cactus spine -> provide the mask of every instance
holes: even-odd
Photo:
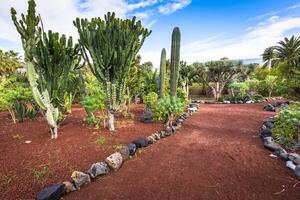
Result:
[[[178,27],[175,27],[173,30],[172,36],[171,53],[171,66],[170,85],[170,96],[176,96],[177,91],[177,87],[179,74],[179,70],[180,54],[180,36],[180,31]]]
[[[160,91],[160,98],[163,98],[164,96],[165,85],[165,81],[166,65],[166,52],[165,48],[163,48],[161,53],[160,68],[160,89],[159,87]]]

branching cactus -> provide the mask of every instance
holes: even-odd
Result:
[[[79,43],[80,43],[83,56],[93,74],[104,87],[105,92],[108,116],[108,126],[109,130],[113,131],[115,130],[114,123],[114,114],[118,109],[120,105],[124,102],[124,96],[127,77],[130,69],[133,65],[134,60],[146,37],[150,35],[151,31],[143,27],[140,21],[136,21],[136,18],[128,19],[124,20],[119,18],[116,18],[114,13],[107,13],[103,19],[99,18],[92,18],[91,20],[78,18],[73,22],[78,31],[79,35]]]
[[[163,48],[161,53],[160,68],[160,98],[163,98],[164,97],[165,85],[165,81],[166,65],[166,52],[165,48]]]
[[[170,95],[172,96],[176,96],[178,82],[179,72],[180,53],[180,42],[181,38],[180,31],[178,27],[175,27],[173,30],[172,36],[171,53],[171,66],[170,85]]]
[[[44,90],[43,92],[40,92],[38,86],[38,75],[35,71],[33,64],[31,62],[27,62],[26,65],[27,73],[27,77],[31,87],[32,88],[33,96],[36,102],[39,106],[39,107],[45,111],[45,115],[48,123],[50,127],[52,139],[56,139],[58,135],[57,136],[58,123],[60,115],[59,112],[58,108],[55,108],[52,104],[49,95],[48,90]]]
[[[59,33],[53,32],[49,29],[48,34],[44,32],[43,27],[39,27],[40,17],[36,15],[35,7],[36,5],[34,0],[29,0],[27,15],[21,14],[21,19],[17,20],[17,13],[15,9],[11,7],[11,16],[14,24],[21,37],[22,42],[25,55],[25,59],[27,70],[28,79],[33,92],[34,98],[41,109],[45,112],[45,116],[48,122],[52,134],[52,138],[57,138],[57,129],[62,116],[65,100],[65,96],[74,95],[74,77],[76,77],[79,71],[81,58],[79,44],[73,44],[72,37],[67,38],[65,35],[59,35]]]

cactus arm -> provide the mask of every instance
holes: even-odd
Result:
[[[160,68],[160,98],[163,98],[164,96],[165,85],[165,81],[166,65],[166,52],[165,48],[163,48],[161,53]]]

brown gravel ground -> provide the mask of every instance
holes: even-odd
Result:
[[[0,112],[0,200],[23,200],[32,199],[40,189],[48,185],[70,179],[71,174],[73,170],[87,171],[91,164],[99,160],[102,160],[115,151],[115,145],[122,144],[126,144],[135,139],[141,136],[147,136],[158,130],[162,129],[163,125],[160,123],[144,124],[139,122],[139,117],[143,110],[143,105],[135,105],[132,110],[135,115],[135,120],[125,119],[121,117],[117,118],[117,132],[113,135],[102,128],[98,129],[94,129],[88,126],[83,120],[85,114],[84,109],[79,106],[75,106],[71,115],[68,117],[59,130],[59,135],[57,140],[50,140],[51,136],[45,120],[41,116],[32,121],[26,120],[22,123],[13,124],[7,112]],[[105,144],[99,146],[96,142],[99,137],[105,137]],[[28,140],[33,141],[29,144],[24,144]]]
[[[141,199],[145,200],[168,199],[179,199],[212,200],[216,199],[229,200],[300,200],[300,180],[286,167],[284,162],[278,158],[269,157],[270,152],[264,148],[258,135],[261,124],[268,117],[275,114],[261,110],[264,104],[252,104],[250,105],[202,105],[200,111],[188,119],[182,128],[174,135],[159,141],[155,144],[142,150],[141,154],[126,162],[120,170],[99,179],[64,198],[68,200],[95,200],[104,199],[108,200],[125,199]],[[140,129],[141,133],[148,130]]]

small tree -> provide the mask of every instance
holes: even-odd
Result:
[[[213,94],[215,99],[217,100],[221,95],[223,90],[227,83],[231,82],[235,77],[235,76],[239,74],[243,65],[241,61],[236,61],[222,60],[220,61],[213,61],[202,64],[203,63],[195,63],[193,64],[194,66],[197,70],[197,78],[198,82],[205,84],[211,88]]]
[[[140,21],[136,21],[136,17],[130,20],[128,19],[124,20],[119,18],[116,18],[114,13],[108,13],[106,14],[103,21],[101,18],[92,18],[91,20],[78,18],[73,22],[78,31],[79,35],[79,43],[80,43],[84,58],[87,62],[92,73],[104,87],[108,117],[108,126],[109,130],[113,131],[115,130],[114,123],[114,114],[118,109],[124,100],[124,97],[126,81],[129,71],[133,64],[133,62],[146,37],[150,35],[151,31],[149,31],[142,26]]]
[[[188,98],[189,94],[189,88],[193,83],[195,75],[195,71],[193,66],[191,65],[187,65],[186,62],[182,61],[180,63],[179,77],[179,81],[185,92]]]
[[[268,98],[270,99],[272,96],[272,92],[274,89],[276,85],[278,77],[277,76],[270,75],[266,76],[266,77],[263,83],[264,83],[266,88],[268,91]]]

